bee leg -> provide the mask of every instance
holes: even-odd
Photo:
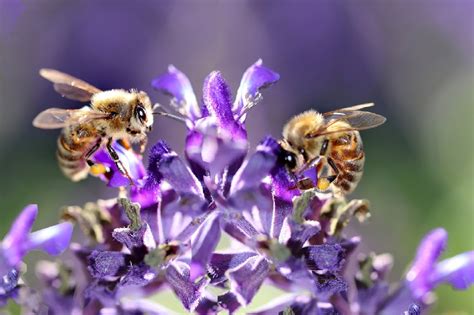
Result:
[[[339,175],[339,171],[340,172],[337,166],[334,161],[331,157],[328,157],[327,159],[328,163],[331,167],[335,173],[336,176]]]
[[[118,155],[114,148],[112,146],[112,138],[109,138],[109,139],[106,146],[109,153],[115,164],[119,170],[123,175],[129,179],[131,186],[132,184],[133,187],[134,183],[126,168],[125,168]]]
[[[107,170],[102,164],[98,164],[94,163],[91,159],[91,156],[99,149],[101,145],[101,141],[100,140],[85,154],[85,158],[87,163],[90,168],[90,170],[91,174],[95,176],[99,175],[104,174],[108,171]]]
[[[337,166],[331,157],[326,157],[327,162],[335,174],[331,175],[325,176],[318,178],[318,184],[317,182],[318,189],[323,190],[324,190],[328,189],[331,183],[334,182],[339,174],[339,170]]]
[[[85,154],[85,158],[87,163],[91,168],[95,163],[90,159],[93,154],[100,148],[100,141],[99,141]]]

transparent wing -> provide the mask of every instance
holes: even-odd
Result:
[[[41,69],[39,73],[42,77],[50,81],[54,84],[54,88],[58,93],[67,98],[74,100],[85,102],[89,101],[93,95],[102,91],[86,82],[74,77],[59,71],[52,69]]]
[[[79,109],[75,110],[54,108],[50,108],[37,115],[33,121],[33,126],[43,129],[53,129],[62,128],[70,125],[83,124],[92,120],[99,119],[105,119],[109,117],[108,114],[92,110],[88,108]]]
[[[325,121],[323,127],[316,131],[305,136],[308,138],[312,138],[327,134],[341,132],[357,130],[363,130],[367,129],[374,128],[384,123],[387,120],[384,116],[370,112],[356,110],[350,109],[352,110],[340,110],[328,113],[323,114]],[[331,128],[335,123],[341,121],[342,121],[348,124],[348,127],[335,128]]]
[[[331,115],[338,112],[348,112],[352,111],[361,110],[361,109],[371,107],[375,105],[374,103],[365,103],[363,104],[356,105],[349,107],[343,108],[328,112],[324,113],[323,116],[330,115]]]

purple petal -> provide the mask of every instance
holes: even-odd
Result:
[[[173,239],[177,241],[184,242],[188,241],[189,239],[201,225],[206,219],[209,215],[213,213],[208,211],[201,215],[193,218],[191,222],[182,229]]]
[[[225,274],[227,270],[232,269],[240,265],[249,259],[249,258],[258,255],[254,252],[240,252],[238,253],[214,253],[211,258],[210,262],[208,266],[208,274],[213,284],[218,284],[226,280]]]
[[[231,292],[235,294],[239,302],[244,305],[249,304],[266,278],[270,270],[270,266],[267,260],[261,256],[252,256],[247,261],[233,269],[230,270],[226,273],[230,282]]]
[[[437,264],[430,278],[432,285],[436,286],[441,283],[449,283],[455,288],[461,290],[465,290],[474,283],[474,251],[470,251],[444,260]]]
[[[228,215],[223,217],[225,221],[224,231],[232,237],[244,244],[250,245],[255,243],[255,237],[260,234],[252,224],[248,221],[239,213],[234,213],[230,212]]]
[[[211,315],[218,314],[221,308],[216,297],[211,295],[212,294],[208,294],[206,295],[200,299],[198,306],[194,309],[195,314],[202,315]]]
[[[245,132],[240,124],[237,123],[235,119],[232,110],[230,89],[219,71],[215,71],[210,73],[205,80],[203,90],[203,100],[205,105],[209,112],[210,116],[217,119],[217,124],[221,130],[225,130],[231,134],[235,138],[246,138]]]
[[[129,249],[138,248],[144,246],[149,250],[150,250],[156,247],[156,243],[155,243],[153,235],[149,226],[146,222],[138,230],[134,230],[129,228],[116,228],[112,233],[112,237],[124,245]]]
[[[322,245],[316,245],[304,247],[303,250],[306,262],[309,269],[314,270],[322,270],[332,272],[340,270],[344,261],[345,256],[345,252],[343,248],[338,244],[324,244]]]
[[[347,291],[348,286],[344,279],[337,275],[333,274],[324,274],[320,275],[316,275],[317,279],[315,282],[316,284],[316,291],[318,295],[322,299],[326,299],[334,294],[341,292]]]
[[[375,270],[380,277],[384,278],[391,269],[393,261],[392,255],[386,254],[384,255],[380,255],[376,257],[377,263],[375,267],[374,265]],[[343,240],[340,244],[345,251],[347,257],[352,254],[357,247],[358,247],[361,242],[361,237],[357,236],[351,237],[353,238]]]
[[[406,278],[414,295],[417,299],[421,299],[434,288],[434,284],[429,279],[434,269],[437,260],[446,246],[448,234],[443,228],[437,228],[426,235],[421,242],[418,248],[416,257],[411,267],[406,276]]]
[[[20,214],[15,220],[10,229],[10,230],[3,240],[2,245],[3,249],[6,251],[14,247],[19,247],[22,243],[26,241],[34,223],[38,212],[38,208],[37,205],[31,204],[24,208]],[[8,257],[14,266],[21,260],[22,256],[20,257]]]
[[[151,186],[157,190],[159,189],[159,185],[163,178],[159,171],[159,167],[163,158],[172,153],[171,149],[165,141],[161,140],[154,145],[152,147],[149,154],[149,159],[147,171],[148,175],[146,179],[145,184]]]
[[[131,189],[131,197],[133,202],[138,202],[142,207],[147,207],[159,202],[160,192],[160,185],[163,179],[162,175],[159,171],[159,166],[164,155],[172,153],[165,141],[159,140],[151,149],[149,155],[149,160],[147,170],[147,175],[144,181],[143,186],[138,189]]]
[[[193,121],[201,117],[201,111],[189,80],[185,74],[172,65],[168,66],[168,72],[158,77],[152,81],[152,87],[169,95],[175,99],[178,106],[184,109],[184,113],[189,119]]]
[[[238,300],[236,296],[232,293],[230,292],[225,293],[225,294],[218,296],[218,302],[221,307],[229,311],[229,314],[233,314],[237,309],[241,307],[241,305]]]
[[[87,286],[87,287],[84,291],[84,295],[86,303],[91,300],[99,301],[102,305],[111,307],[116,304],[116,287],[110,287],[108,282],[104,282],[97,280],[95,280]],[[98,312],[94,308],[94,313]],[[93,305],[93,303],[89,303],[89,305]]]
[[[260,59],[256,62],[246,70],[241,80],[240,84],[235,101],[233,105],[233,111],[236,116],[241,116],[245,105],[250,101],[254,101],[257,97],[258,92],[262,89],[278,81],[280,77],[277,73],[263,66],[263,61]]]
[[[407,313],[409,315],[420,315],[421,313],[421,309],[419,305],[418,307],[418,305],[414,303],[410,305]]]
[[[23,246],[25,251],[36,250],[42,250],[46,252],[51,255],[58,255],[68,248],[71,238],[72,238],[73,226],[70,222],[65,222],[54,226],[37,231],[29,235],[29,238]]]
[[[107,151],[108,150],[102,148],[94,154],[92,160],[96,163],[106,166],[110,171],[106,174],[99,176],[103,181],[107,182],[110,187],[115,187],[128,186],[130,183],[129,179],[121,173]],[[145,174],[145,169],[139,155],[133,152],[133,150],[127,149],[115,141],[112,146],[119,156],[120,160],[136,185],[138,185],[140,180],[144,178]]]
[[[217,298],[209,294],[208,294],[200,300],[199,304],[195,310],[195,313],[201,315],[216,315],[222,313],[223,310],[227,310],[229,314],[234,314],[234,311],[241,307],[241,306],[234,294],[228,292],[217,297]]]
[[[130,257],[127,255],[119,252],[105,251],[93,251],[88,258],[88,267],[89,271],[94,278],[102,279],[107,280],[123,275],[126,271],[128,267]]]
[[[269,185],[263,184],[252,189],[240,190],[234,193],[228,200],[231,207],[237,212],[246,211],[251,215],[251,219],[249,219],[254,227],[261,233],[268,235],[272,234],[272,222],[274,211],[274,206],[271,188]]]
[[[272,185],[274,189],[275,198],[280,200],[284,202],[290,203],[292,206],[292,201],[293,197],[297,196],[300,194],[298,189],[296,188],[296,184],[289,176],[289,174],[285,167],[280,166],[274,168],[272,172]]]
[[[199,198],[204,199],[204,197],[201,185],[199,181],[185,164],[178,156],[175,152],[170,151],[164,141],[159,141],[153,148],[150,158],[150,165],[149,169],[152,174],[153,179],[158,182],[162,179],[166,180],[172,188],[175,191],[179,194],[192,195],[198,196]]]
[[[268,235],[272,234],[272,226],[274,214],[274,205],[271,187],[267,184],[262,184],[264,178],[269,176],[270,172],[274,167],[277,160],[278,143],[270,137],[266,137],[257,148],[257,150],[241,168],[236,173],[232,181],[230,191],[229,202],[232,207],[241,211],[257,212],[254,218],[261,231]]]
[[[19,271],[15,269],[11,269],[10,271],[0,277],[0,300],[3,298],[9,298],[18,285],[18,280],[20,279],[20,275]],[[1,301],[0,304],[2,304]]]
[[[205,283],[201,281],[197,283],[190,281],[190,270],[188,265],[178,261],[169,264],[166,270],[166,278],[169,284],[180,300],[185,308],[192,311],[197,305],[201,296],[201,291]]]
[[[278,144],[272,137],[266,137],[257,148],[257,150],[239,170],[235,175],[232,181],[231,188],[231,194],[232,194],[238,191],[249,189],[255,189],[262,181],[265,177],[270,175],[270,172],[274,167],[277,160],[277,152]]]
[[[137,265],[131,265],[124,277],[120,281],[119,286],[123,287],[126,286],[144,286],[151,282],[156,276],[156,272],[150,267],[143,263]]]
[[[295,184],[289,177],[288,171],[282,166],[276,166],[272,171],[271,178],[271,182],[273,190],[274,196],[275,210],[273,222],[273,234],[270,236],[276,237],[279,235],[284,221],[287,216],[293,211],[293,197],[299,196],[299,190],[297,189]]]
[[[288,220],[289,226],[291,231],[291,235],[289,240],[287,241],[287,245],[293,253],[299,252],[307,240],[308,241],[312,237],[319,233],[321,229],[319,222],[315,221],[307,221],[303,224],[298,224],[292,220]]]
[[[206,117],[198,121],[194,130],[189,133],[186,139],[186,157],[190,160],[198,165],[202,168],[209,171],[211,178],[218,174],[222,174],[231,165],[238,162],[240,166],[248,150],[248,146],[245,133],[240,137],[235,138],[226,130],[221,130],[213,117]]]
[[[285,290],[295,287],[311,292],[315,292],[315,278],[303,260],[294,256],[290,256],[287,260],[282,262],[277,265],[277,270],[279,274],[278,278],[273,277],[272,279],[275,284]]]
[[[191,244],[192,246],[191,275],[191,280],[193,281],[204,274],[206,270],[206,267],[220,239],[221,234],[219,214],[217,211],[208,216],[200,227],[196,234],[196,235]]]
[[[387,297],[389,293],[389,284],[384,281],[380,281],[375,283],[370,286],[366,286],[368,285],[363,283],[358,283],[357,290],[357,297],[359,305],[362,305],[367,314],[377,314],[377,310]],[[385,314],[391,314],[390,312]]]

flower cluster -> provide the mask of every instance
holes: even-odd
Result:
[[[135,185],[130,188],[129,197],[88,203],[82,207],[73,206],[65,208],[63,218],[75,223],[83,230],[82,242],[70,244],[71,258],[61,262],[40,262],[36,273],[44,289],[28,294],[37,296],[36,303],[21,301],[19,263],[28,250],[39,248],[56,255],[67,246],[73,229],[69,222],[28,235],[37,208],[27,207],[2,243],[0,298],[14,297],[27,308],[37,311],[45,308],[52,314],[108,313],[119,314],[165,314],[172,313],[149,298],[165,289],[172,290],[187,310],[199,314],[235,313],[250,303],[265,282],[290,293],[270,302],[252,314],[402,314],[418,314],[428,308],[433,299],[433,290],[438,284],[447,283],[458,289],[464,289],[474,281],[474,251],[436,263],[446,243],[447,233],[441,228],[429,233],[422,242],[412,265],[396,290],[391,290],[387,278],[393,260],[389,254],[354,257],[353,253],[361,241],[359,237],[346,238],[344,228],[353,216],[362,221],[369,215],[367,200],[348,200],[315,189],[300,191],[280,160],[280,145],[270,136],[262,140],[255,150],[249,150],[245,122],[248,111],[262,99],[261,91],[278,80],[280,75],[265,67],[260,59],[245,72],[233,103],[230,90],[220,72],[211,72],[204,82],[202,102],[198,102],[188,78],[175,67],[170,66],[168,72],[151,82],[154,88],[172,96],[171,107],[185,120],[187,132],[184,160],[164,141],[159,141],[150,150],[147,169],[143,166],[141,157],[115,143],[115,147],[131,174]],[[99,152],[94,156],[95,162],[105,164],[111,171],[101,179],[113,187],[128,185],[128,180],[123,177],[106,154]],[[358,259],[358,271],[348,268],[350,260]]]

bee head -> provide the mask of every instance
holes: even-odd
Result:
[[[303,162],[303,158],[299,152],[295,151],[291,145],[285,140],[281,140],[280,143],[280,151],[278,156],[278,160],[280,164],[284,165],[289,171],[294,172],[301,166]]]
[[[148,96],[145,92],[141,91],[139,92],[134,92],[135,96],[134,103],[132,107],[132,113],[130,123],[131,129],[136,130],[143,134],[150,131],[152,127],[153,123],[153,113],[152,104]]]

